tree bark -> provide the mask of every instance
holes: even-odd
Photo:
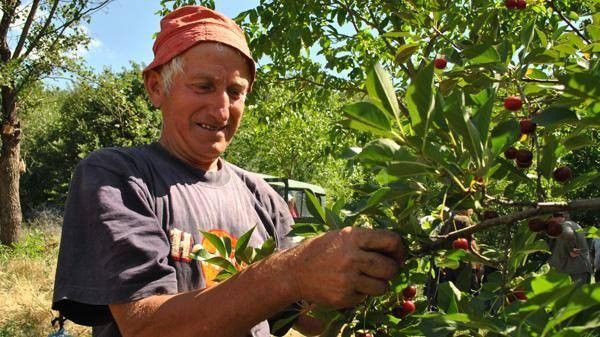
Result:
[[[20,154],[20,141],[21,135],[20,122],[16,116],[16,111],[15,98],[12,92],[5,87],[2,91],[2,108],[3,116],[8,116],[3,121],[0,132],[2,143],[0,154],[0,242],[6,245],[10,245],[17,241],[18,242],[22,217],[19,190],[19,184],[21,171]]]

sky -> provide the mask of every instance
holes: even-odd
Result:
[[[109,67],[116,71],[129,66],[130,60],[138,63],[149,64],[152,60],[152,54],[153,34],[158,32],[160,17],[154,13],[160,9],[159,0],[114,0],[110,5],[93,15],[91,22],[87,27],[88,32],[93,40],[88,50],[84,55],[87,64],[97,71],[101,70],[105,67]],[[259,0],[215,0],[215,9],[230,17],[234,17],[241,12],[257,6]]]

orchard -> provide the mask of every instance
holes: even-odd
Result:
[[[584,170],[566,160],[577,151],[598,149],[600,118],[600,3],[593,0],[512,1],[450,1],[436,0],[398,1],[260,1],[260,6],[243,13],[237,18],[248,33],[255,56],[265,62],[263,70],[280,81],[292,81],[298,85],[298,100],[302,100],[302,90],[315,90],[324,96],[333,91],[346,93],[351,100],[341,111],[340,123],[363,140],[342,154],[349,166],[368,171],[366,182],[355,186],[355,195],[347,200],[335,200],[324,208],[314,199],[311,208],[319,223],[296,225],[292,235],[308,237],[348,225],[388,229],[401,233],[409,252],[407,263],[391,284],[388,295],[368,299],[356,308],[341,310],[317,307],[311,313],[329,323],[325,336],[579,336],[599,335],[600,283],[574,285],[569,276],[553,270],[548,266],[549,242],[563,230],[550,219],[553,212],[567,211],[574,215],[600,211],[599,195],[570,199],[586,187],[600,185],[600,174],[594,169]],[[446,232],[440,231],[456,214],[472,209],[472,224]],[[461,272],[477,264],[479,270],[477,286],[459,284]],[[213,5],[211,1],[162,1],[164,10],[186,3]],[[588,238],[598,237],[598,223],[581,223]],[[460,275],[453,280],[447,280],[450,274]]]

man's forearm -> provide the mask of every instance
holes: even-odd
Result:
[[[163,336],[212,336],[233,337],[244,336],[253,326],[271,316],[299,299],[290,276],[290,269],[285,267],[285,260],[279,252],[264,260],[250,266],[245,270],[220,284],[211,288],[174,295],[157,295],[132,303],[109,306],[124,337]]]

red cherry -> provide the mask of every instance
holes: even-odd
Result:
[[[519,9],[525,9],[527,5],[526,1],[524,0],[518,0],[516,6]]]
[[[402,291],[404,299],[409,300],[413,299],[415,297],[417,290],[416,286],[414,285],[410,285],[405,288]]]
[[[539,232],[545,230],[548,224],[546,221],[539,218],[533,218],[528,221],[528,225],[529,229],[533,232]]]
[[[517,7],[518,3],[518,1],[516,0],[506,0],[505,3],[506,8],[511,9],[515,9]]]
[[[530,151],[525,149],[521,149],[517,151],[516,158],[517,161],[523,163],[531,163],[533,159],[533,153]]]
[[[504,154],[507,159],[511,160],[515,159],[518,151],[516,148],[512,147],[511,147],[505,151]]]
[[[452,247],[455,249],[459,249],[468,250],[469,248],[469,243],[467,239],[465,238],[459,238],[455,240],[454,240],[452,244]]]
[[[516,96],[509,96],[504,99],[504,103],[503,104],[506,109],[512,111],[516,111],[522,108],[522,102],[520,97]]]
[[[553,172],[553,176],[555,180],[562,183],[568,180],[572,177],[572,171],[570,167],[569,166],[565,166],[563,167],[558,168]]]
[[[402,310],[403,314],[402,315],[403,317],[410,314],[414,312],[416,308],[414,303],[410,300],[404,300],[402,304]]]
[[[530,134],[536,131],[537,124],[533,122],[529,119],[522,119],[524,120],[520,120],[520,132],[523,134]]]
[[[435,68],[440,69],[445,69],[447,65],[447,62],[445,58],[437,58],[434,60],[434,64]]]
[[[513,303],[516,300],[525,301],[528,299],[524,291],[520,290],[516,290],[512,292],[511,291],[508,295],[507,293],[507,298],[509,302],[509,303]]]

